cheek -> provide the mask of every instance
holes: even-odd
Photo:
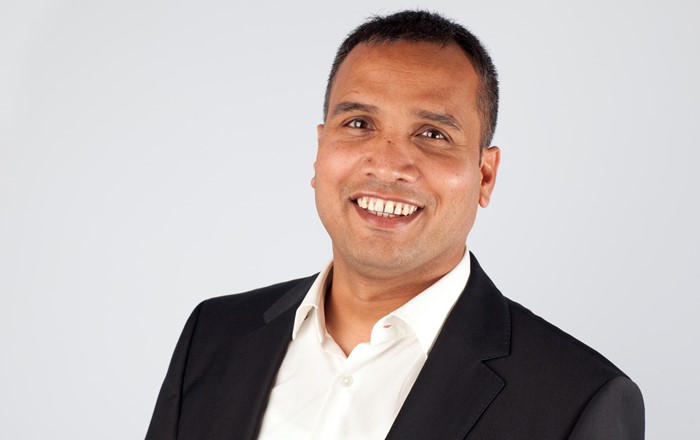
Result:
[[[437,211],[442,221],[443,228],[457,234],[466,236],[473,223],[477,210],[480,192],[480,176],[470,169],[468,170],[463,167],[459,169],[443,170],[440,181],[431,185],[436,195],[438,204]]]
[[[323,181],[327,175],[332,174],[332,170],[334,162],[332,157],[329,153],[328,148],[319,146],[316,159],[314,163],[314,169],[317,182],[319,181]]]
[[[331,158],[319,155],[315,167],[315,186],[316,190],[323,190],[330,185],[331,185],[341,171],[338,161]]]
[[[314,167],[316,179],[316,185],[326,185],[343,182],[351,176],[357,160],[352,149],[344,148],[331,143],[319,147],[316,160]]]
[[[326,211],[331,211],[339,199],[343,197],[343,187],[347,184],[351,171],[349,168],[349,161],[341,155],[337,154],[337,150],[326,148],[320,148],[316,160],[314,168],[315,172],[314,185],[316,204],[320,214]]]
[[[468,203],[478,198],[480,187],[480,177],[479,170],[474,167],[460,166],[462,167],[456,167],[444,168],[430,173],[436,177],[430,186],[436,189],[436,192],[444,194],[444,197],[450,201],[449,203]]]

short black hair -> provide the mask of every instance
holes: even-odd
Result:
[[[361,43],[374,44],[392,43],[397,41],[430,42],[443,45],[456,44],[463,50],[470,60],[480,79],[477,101],[477,106],[482,120],[481,141],[482,147],[489,147],[496,128],[499,96],[497,72],[489,54],[479,40],[464,27],[436,13],[420,10],[407,10],[384,16],[374,16],[353,30],[342,43],[338,49],[328,78],[324,101],[323,114],[324,122],[328,114],[331,89],[339,67],[353,48]]]

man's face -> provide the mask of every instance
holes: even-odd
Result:
[[[400,41],[390,44],[356,46],[341,64],[330,93],[329,109],[325,124],[318,127],[318,148],[313,185],[319,215],[333,242],[334,264],[368,277],[376,278],[440,276],[457,264],[463,254],[468,233],[473,225],[478,205],[487,206],[494,183],[499,157],[498,148],[485,149],[480,162],[481,119],[477,109],[478,77],[468,58],[458,46]]]

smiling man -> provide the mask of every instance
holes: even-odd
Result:
[[[372,19],[354,30],[340,46],[329,78],[324,107],[324,123],[318,126],[318,151],[313,182],[318,213],[333,242],[333,262],[318,275],[236,295],[208,300],[199,305],[186,324],[158,399],[147,439],[608,439],[643,439],[644,413],[641,395],[635,384],[605,358],[499,293],[465,245],[479,206],[487,207],[495,183],[501,151],[490,144],[497,120],[498,84],[492,61],[478,40],[463,27],[433,13],[409,11]]]

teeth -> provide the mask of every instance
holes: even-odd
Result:
[[[380,199],[376,199],[375,203],[374,204],[374,209],[375,211],[380,213],[384,211],[384,200]]]
[[[365,196],[356,199],[356,203],[363,209],[367,210],[373,214],[387,218],[392,218],[398,216],[407,216],[413,214],[418,208],[411,204]]]

